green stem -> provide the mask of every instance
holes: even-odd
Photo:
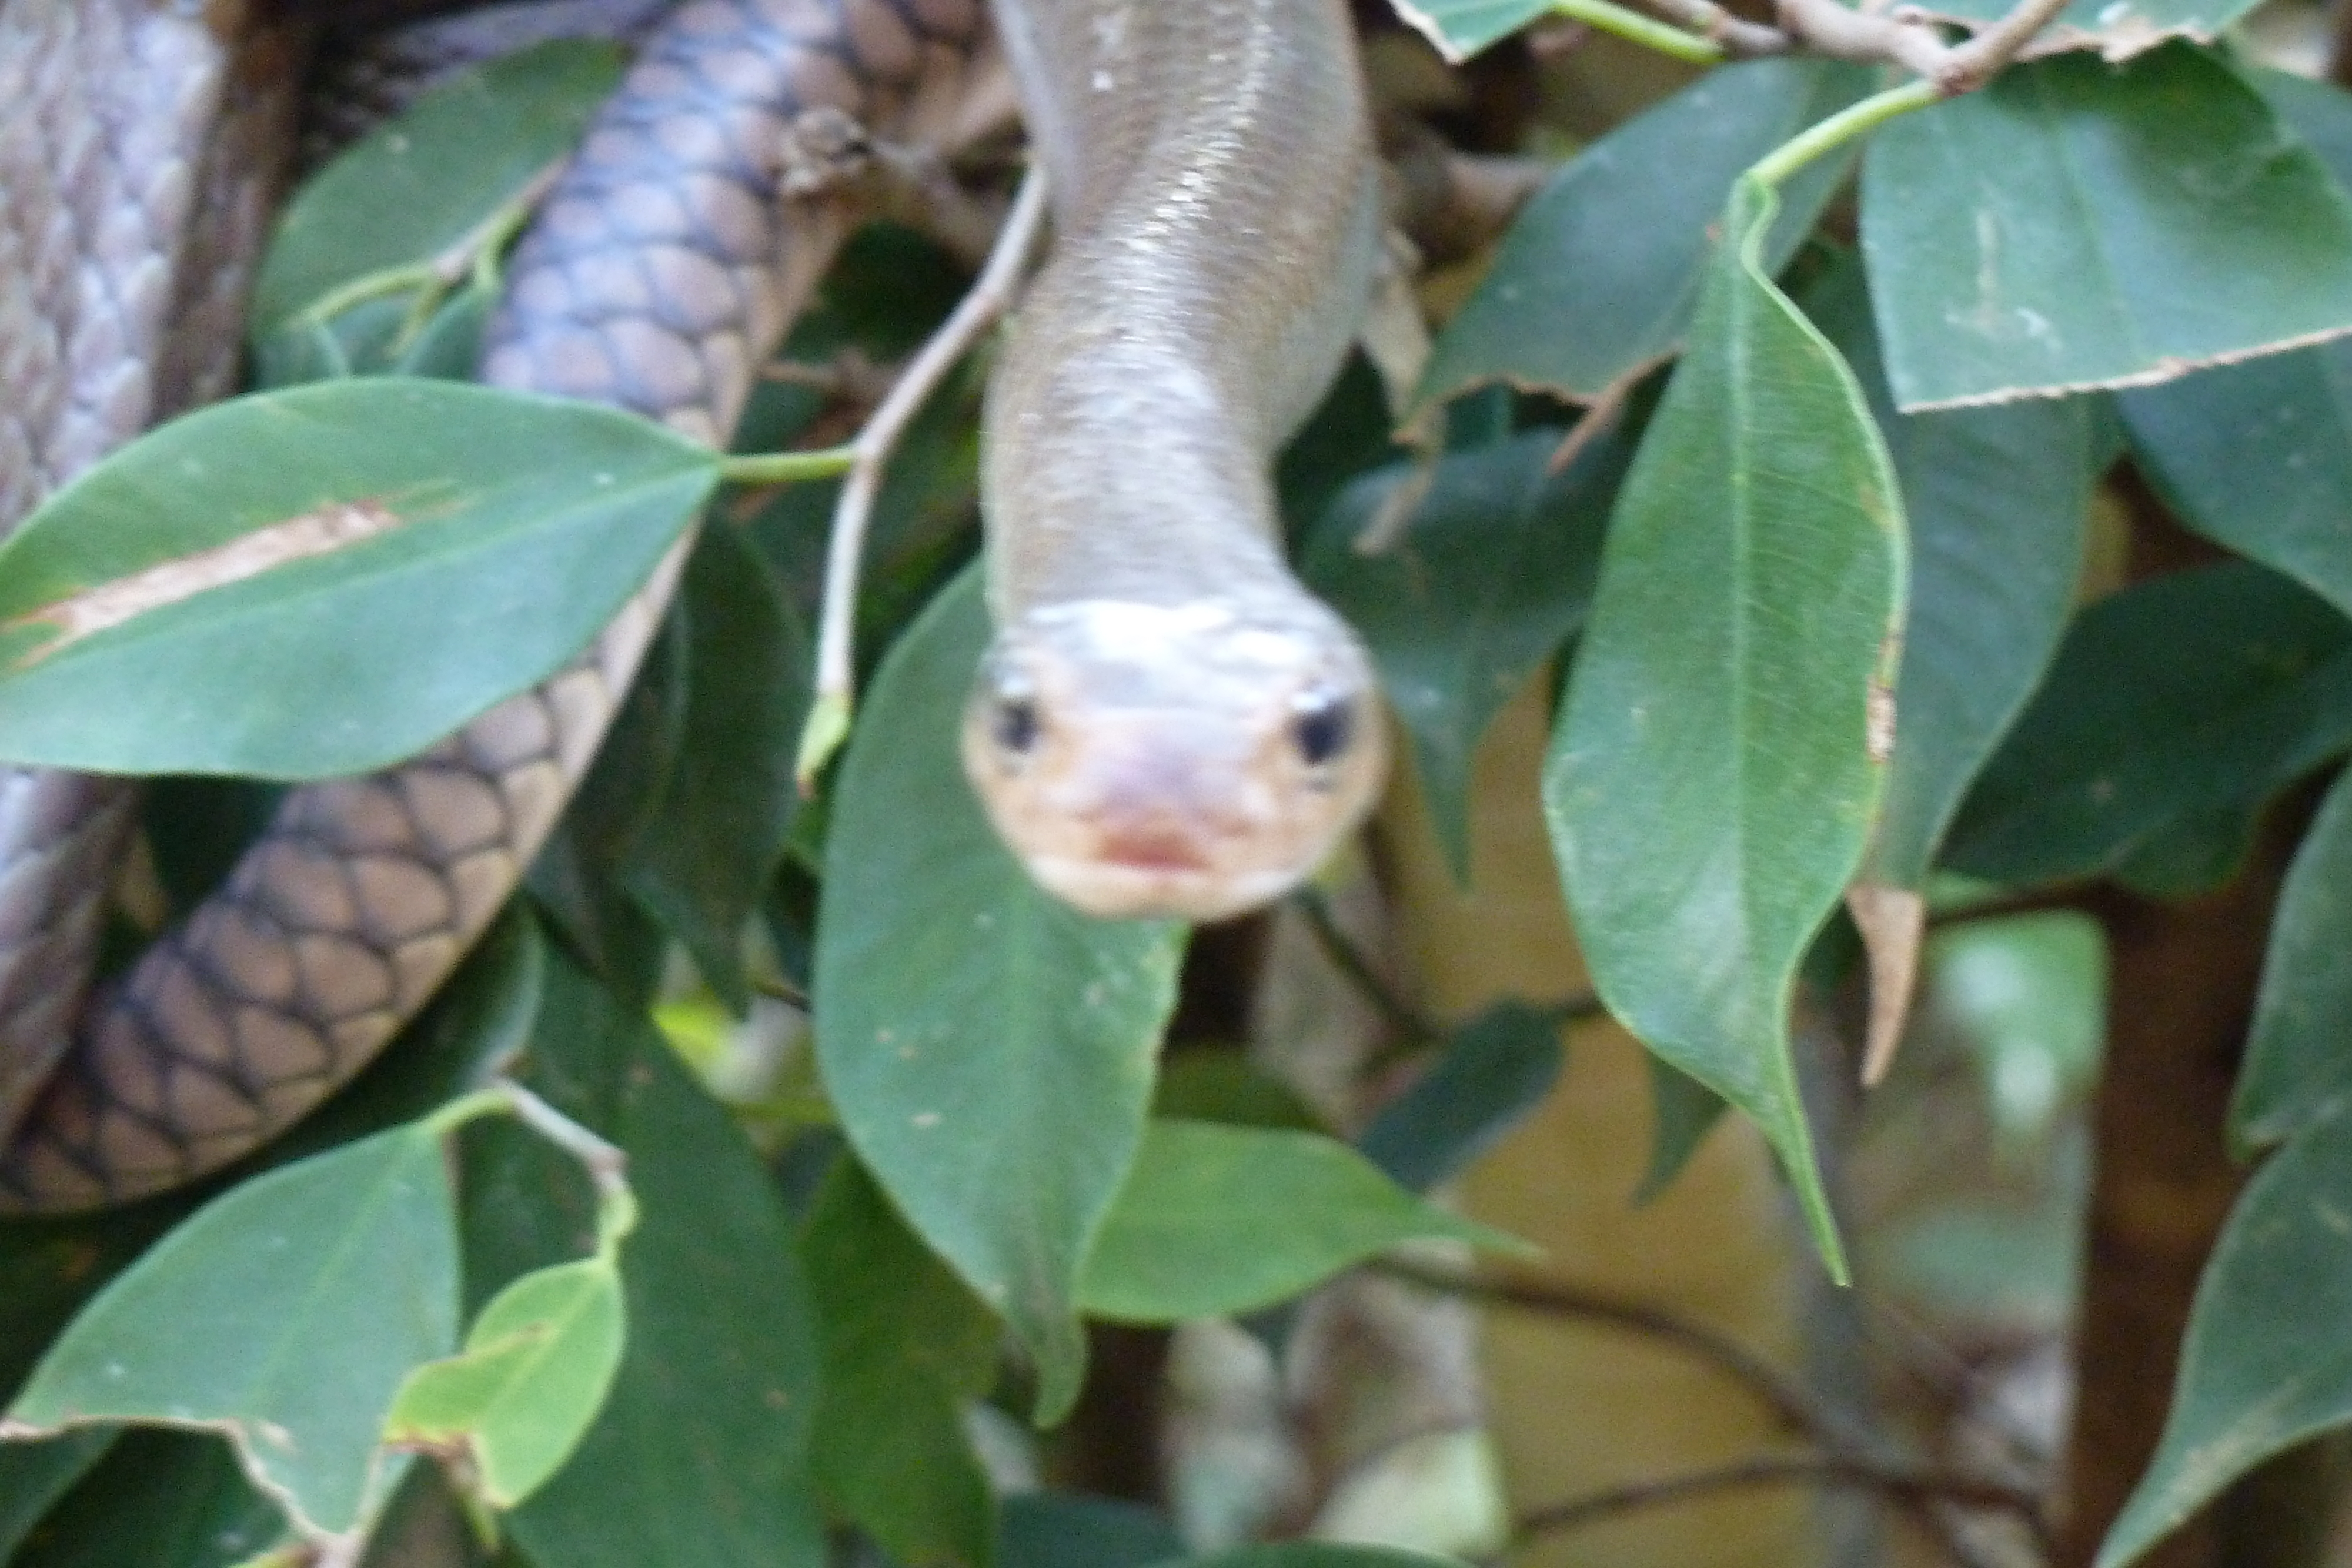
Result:
[[[1690,34],[1608,0],[1552,0],[1551,12],[1685,62],[1698,65],[1714,65],[1727,58],[1727,50],[1714,41]]]
[[[853,443],[809,451],[727,455],[719,460],[721,483],[752,486],[782,485],[835,476],[850,470],[856,459],[856,449]]]
[[[495,296],[502,285],[503,262],[506,249],[535,211],[542,192],[536,182],[521,196],[505,204],[484,224],[475,243],[470,269],[472,285],[486,297]]]
[[[324,322],[360,304],[402,293],[420,290],[436,297],[447,287],[435,265],[427,261],[385,268],[356,277],[319,298],[300,312],[298,319],[309,322]]]
[[[489,1115],[514,1113],[513,1100],[502,1087],[493,1086],[471,1092],[444,1104],[423,1119],[419,1124],[426,1132],[436,1136],[444,1136],[468,1123]]]
[[[1774,150],[1748,171],[1749,177],[1775,187],[1809,162],[1903,114],[1939,102],[1944,95],[1934,82],[1922,78],[1877,93],[1821,121]]]

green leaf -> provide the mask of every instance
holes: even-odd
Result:
[[[2352,1092],[2352,1051],[2347,1051],[2347,1029],[2352,1027],[2352,772],[2335,782],[2296,852],[2275,911],[2248,1047],[2229,1115],[2232,1140],[2243,1150],[2268,1147],[2341,1112]]]
[[[117,1438],[116,1430],[103,1427],[70,1433],[47,1441],[0,1443],[0,1563],[14,1563],[16,1552],[54,1503],[103,1459]]]
[[[622,1146],[641,1211],[622,1270],[627,1330],[622,1364],[602,1412],[571,1460],[505,1521],[530,1561],[572,1568],[739,1568],[749,1562],[782,1568],[821,1568],[824,1556],[809,1456],[819,1376],[814,1326],[794,1248],[793,1225],[769,1174],[725,1112],[698,1087],[646,1019],[624,1010],[560,948],[552,949],[525,1081],[542,1098]],[[576,1257],[594,1245],[593,1199],[572,1162],[503,1121],[469,1129],[465,1141],[468,1279],[485,1290],[523,1270]]]
[[[1008,1496],[1004,1500],[998,1553],[999,1568],[1144,1568],[1183,1554],[1182,1543],[1171,1522],[1160,1514],[1134,1503],[1076,1493],[1042,1491]]]
[[[286,1523],[278,1510],[249,1487],[227,1445],[207,1435],[161,1430],[125,1431],[104,1460],[47,1517],[29,1542],[5,1562],[19,1568],[233,1568],[283,1539]]]
[[[812,640],[762,559],[730,526],[705,529],[688,564],[679,601],[686,696],[675,756],[654,810],[637,830],[622,874],[628,888],[686,946],[707,983],[740,1012],[751,998],[740,956],[743,930],[768,887],[801,801],[793,776],[793,748],[809,704]]]
[[[1638,1205],[1651,1201],[1669,1188],[1720,1119],[1726,1104],[1721,1096],[1653,1052],[1649,1058],[1653,1123],[1650,1159],[1633,1201]]]
[[[2352,573],[2340,559],[2351,539],[2340,498],[2352,485],[2352,348],[2338,342],[2210,370],[2167,385],[2132,392],[2118,400],[2140,467],[2186,524],[2233,550],[2296,578],[2343,609],[2352,609]],[[2352,183],[2352,95],[2335,86],[2272,70],[2241,68],[2248,81],[2342,183]]]
[[[103,1421],[207,1427],[228,1437],[255,1484],[281,1504],[306,1536],[340,1535],[363,1526],[383,1497],[373,1454],[385,1412],[410,1367],[449,1351],[456,1342],[457,1255],[452,1201],[440,1137],[427,1126],[404,1126],[265,1174],[221,1196],[175,1229],[89,1304],[51,1348],[8,1413],[11,1427],[45,1431]]]
[[[619,411],[438,382],[375,379],[257,394],[200,411],[135,441],[49,499],[0,552],[0,756],[15,762],[123,771],[236,772],[298,779],[363,771],[408,756],[570,659],[644,581],[715,484],[715,458],[686,440]]]
[[[1864,68],[1826,61],[1764,60],[1722,68],[1601,139],[1561,168],[1519,213],[1478,287],[1437,338],[1415,402],[1424,405],[1490,381],[1554,390],[1572,402],[1591,402],[1625,385],[1678,351],[1711,268],[1710,232],[1741,172],[1801,131],[1868,92],[1872,77]],[[1848,160],[1832,156],[1808,168],[1790,183],[1781,216],[1758,255],[1759,267],[1773,272],[1792,254],[1843,177]]]
[[[2170,1413],[2155,1458],[2099,1550],[2096,1568],[2117,1568],[2139,1556],[2238,1477],[2310,1436],[2352,1422],[2352,1349],[2340,1329],[2352,1312],[2352,1121],[2339,1114],[2308,1127],[2268,1160],[2240,1196],[2200,1280],[2184,1340]]]
[[[2193,368],[2278,350],[2352,329],[2352,205],[2318,160],[2284,131],[2262,98],[2209,55],[2176,43],[2117,68],[2088,57],[2066,55],[2006,70],[1987,89],[1895,120],[1873,138],[1864,167],[1862,233],[1895,401],[1906,410],[2165,381]]]
[[[2021,885],[2095,874],[2118,866],[2161,833],[2223,809],[2254,805],[2352,742],[2352,622],[2292,581],[2250,563],[2233,562],[2152,579],[2094,604],[2077,617],[2042,690],[1967,799],[1946,852],[1948,864],[1978,877]]]
[[[2261,0],[2073,0],[2035,40],[2036,48],[2098,49],[2108,62],[2128,59],[2175,37],[2203,43],[2215,43],[2231,25],[2255,7]],[[1932,15],[1963,19],[1980,25],[1998,21],[2012,8],[2001,0],[1936,0],[1927,9]]]
[[[1349,487],[1324,515],[1302,564],[1301,577],[1359,630],[1375,660],[1391,707],[1410,735],[1435,824],[1459,879],[1468,881],[1470,779],[1475,750],[1495,716],[1581,625],[1589,607],[1608,510],[1631,457],[1631,443],[1611,432],[1592,440],[1564,474],[1551,472],[1563,431],[1540,429],[1496,446],[1446,457],[1429,474],[1409,464],[1388,466]],[[1360,541],[1387,526],[1386,508],[1409,505],[1402,537],[1375,554],[1363,553]],[[1407,486],[1429,486],[1416,503]]]
[[[1168,1057],[1160,1074],[1151,1107],[1152,1116],[1251,1126],[1311,1131],[1322,1130],[1322,1124],[1291,1085],[1255,1062],[1244,1047],[1189,1047]]]
[[[1805,289],[1801,303],[1851,365],[1872,406],[1900,484],[1910,543],[1910,595],[1896,693],[1896,730],[1884,803],[1861,877],[1869,883],[1916,890],[1923,886],[1939,842],[1969,785],[2023,707],[2053,655],[2072,612],[2094,480],[2093,400],[2081,398],[1909,415],[1896,413],[1887,392],[1862,267],[1850,254]]]
[[[394,297],[366,300],[339,313],[331,320],[289,322],[257,343],[253,358],[255,390],[269,390],[354,375],[363,369],[381,371],[399,358],[397,346],[409,313],[406,298]]]
[[[2340,184],[2352,188],[2352,93],[2333,83],[2259,67],[2242,60],[2233,63],[2244,80],[2262,95],[2280,120],[2320,159]]]
[[[1557,1015],[1508,999],[1486,1009],[1453,1031],[1436,1059],[1406,1090],[1384,1105],[1357,1140],[1358,1149],[1379,1169],[1406,1190],[1423,1193],[1451,1179],[1480,1157],[1549,1093],[1566,1061]]]
[[[305,183],[279,219],[255,287],[250,316],[257,345],[290,316],[333,289],[371,274],[441,256],[525,190],[551,162],[572,152],[593,113],[620,78],[625,55],[613,43],[566,38],[521,50],[454,78],[349,149]]]
[[[1651,1049],[1754,1117],[1786,1165],[1832,1274],[1843,1276],[1843,1257],[1814,1159],[1786,1032],[1796,968],[1858,865],[1881,789],[1885,737],[1871,732],[1893,670],[1906,580],[1903,528],[1894,476],[1858,386],[1833,350],[1763,275],[1759,246],[1772,210],[1769,191],[1747,180],[1735,192],[1726,234],[1691,340],[1629,476],[1604,553],[1600,587],[1545,768],[1545,806],[1568,894],[1602,1000]]]
[[[2352,512],[2344,503],[2352,491],[2352,340],[2209,370],[2164,386],[2123,393],[2118,399],[2138,465],[2184,523],[2230,549],[2294,578],[2347,613],[2352,613]]]
[[[1349,1147],[1322,1134],[1167,1120],[1151,1124],[1133,1172],[1087,1260],[1080,1298],[1087,1312],[1120,1322],[1161,1322],[1246,1312],[1291,1298],[1316,1282],[1407,1240],[1435,1238],[1517,1249],[1511,1240],[1416,1200]]]
[[[494,924],[431,1005],[365,1071],[312,1116],[210,1184],[216,1189],[262,1169],[422,1116],[481,1081],[486,1066],[520,1047],[538,1007],[542,948],[533,925],[509,914]],[[79,1307],[205,1195],[200,1189],[172,1194],[134,1206],[68,1218],[0,1223],[0,1386],[13,1388]],[[51,1481],[71,1481],[69,1455],[81,1453],[85,1464],[105,1452],[116,1428],[87,1429],[47,1443],[0,1443],[0,1561],[6,1561],[16,1533],[35,1520],[11,1512],[11,1504],[37,1511]],[[94,1546],[98,1562],[163,1562],[129,1548],[110,1557]],[[277,1521],[278,1511],[257,1500],[253,1505]]]
[[[897,644],[873,684],[835,789],[816,961],[814,1028],[825,1083],[850,1142],[914,1228],[1009,1324],[1038,1365],[1040,1421],[1056,1420],[1077,1394],[1086,1347],[1076,1309],[1081,1264],[1136,1155],[1151,1093],[1157,1041],[1172,1003],[1183,929],[1169,923],[1091,921],[1040,892],[990,831],[962,774],[956,750],[961,708],[988,632],[975,570],[944,591]]]
[[[385,1425],[384,1441],[456,1458],[483,1501],[499,1510],[512,1509],[539,1488],[572,1455],[608,1393],[624,1348],[625,1308],[619,1275],[612,1260],[600,1255],[536,1270],[513,1281],[488,1304],[468,1332],[461,1354],[415,1368],[401,1390]]]
[[[908,1230],[873,1180],[853,1158],[842,1158],[821,1188],[802,1244],[822,1325],[824,1363],[824,1394],[816,1430],[817,1472],[828,1500],[898,1562],[917,1568],[945,1562],[988,1568],[997,1535],[996,1499],[962,1426],[963,1406],[985,1392],[994,1375],[1000,1331],[994,1315]]]
[[[1423,35],[1449,62],[1459,63],[1553,9],[1549,0],[1394,0],[1395,8],[1403,20]]]

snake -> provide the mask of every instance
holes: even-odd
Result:
[[[1213,918],[1266,901],[1307,874],[1366,810],[1385,764],[1372,676],[1360,645],[1283,564],[1269,464],[1336,374],[1364,305],[1378,247],[1378,183],[1345,0],[682,0],[656,25],[515,247],[479,364],[486,383],[618,405],[716,447],[853,222],[845,205],[782,196],[794,124],[818,110],[848,116],[876,137],[933,138],[978,92],[992,49],[1009,59],[1054,211],[1054,247],[1011,322],[985,394],[982,498],[995,638],[976,676],[960,747],[989,820],[1043,887],[1090,914]],[[121,1203],[191,1182],[255,1150],[350,1079],[424,1006],[508,900],[586,769],[676,588],[690,535],[578,658],[404,765],[290,790],[221,886],[110,981],[92,980],[114,867],[137,830],[137,792],[128,780],[0,768],[0,1214],[67,1213]],[[233,385],[238,310],[292,140],[299,31],[257,0],[0,0],[0,533],[110,448]]]

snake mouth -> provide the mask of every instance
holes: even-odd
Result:
[[[1099,841],[1097,858],[1107,866],[1140,873],[1165,874],[1202,874],[1212,870],[1213,859],[1187,834],[1173,831],[1143,830],[1108,832]]]
[[[1033,873],[1047,892],[1082,912],[1101,918],[1170,918],[1202,922],[1227,918],[1275,898],[1297,878],[1288,870],[1236,874],[1195,859],[1175,866],[1115,860],[1099,855],[1035,856],[1028,862]]]

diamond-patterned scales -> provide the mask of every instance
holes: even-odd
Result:
[[[82,1208],[170,1186],[236,1157],[311,1107],[368,1060],[438,986],[509,894],[586,767],[674,589],[684,545],[580,659],[537,689],[504,702],[416,760],[382,774],[295,790],[221,893],[155,945],[100,1007],[0,1160],[0,1210]],[[739,413],[753,371],[787,325],[778,180],[785,127],[803,110],[831,106],[885,131],[925,73],[960,74],[981,34],[983,0],[687,0],[648,45],[512,261],[507,306],[492,327],[485,378],[501,384],[615,401],[714,444]],[[55,386],[55,366],[82,358],[88,370],[66,422],[92,457],[145,420],[156,329],[106,326],[133,308],[158,313],[173,290],[157,213],[212,183],[184,155],[176,171],[147,160],[170,140],[135,114],[109,118],[83,102],[68,0],[15,0],[0,10],[0,102],[35,43],[59,89],[51,139],[28,144],[18,116],[0,117],[0,185],[29,163],[53,197],[37,241],[20,207],[0,221],[0,369]],[[27,246],[106,264],[72,308],[96,323],[71,340],[11,340],[11,306]],[[135,176],[134,220],[95,228],[71,204],[93,160]],[[11,454],[48,451],[0,409],[0,502],[26,484]],[[79,11],[150,15],[166,0],[111,0]],[[5,998],[7,910],[0,906],[0,1000]],[[101,442],[90,434],[105,417],[131,421]],[[207,91],[174,76],[184,107]]]

